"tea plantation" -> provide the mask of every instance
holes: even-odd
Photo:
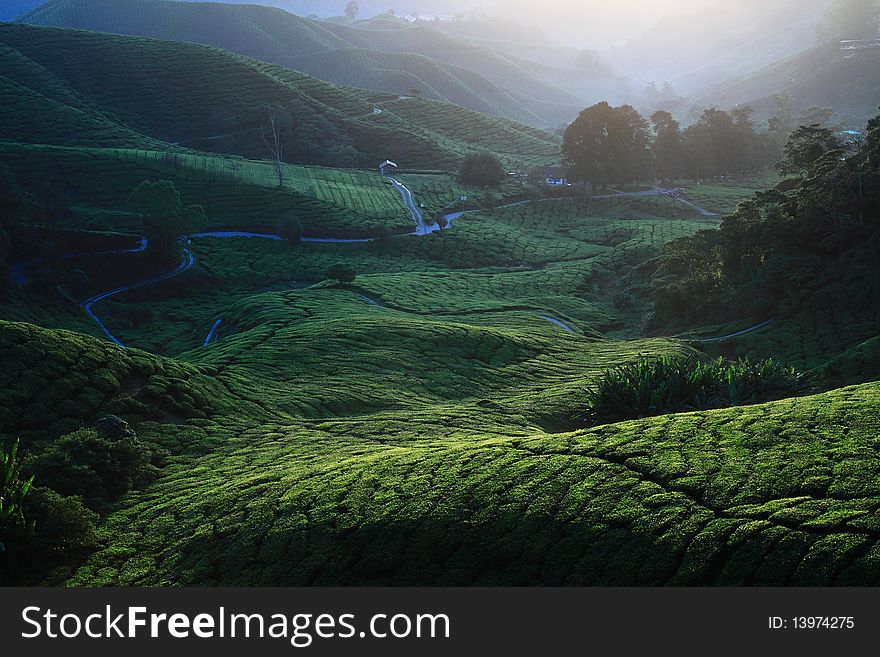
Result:
[[[715,314],[727,327],[697,320],[672,336],[652,330],[651,277],[671,241],[706,234],[740,201],[773,181],[718,182],[689,188],[691,205],[661,194],[597,196],[506,181],[487,189],[462,184],[454,174],[465,153],[490,149],[504,165],[521,169],[559,160],[558,138],[524,126],[423,99],[384,99],[206,46],[0,23],[0,187],[0,274],[0,449],[19,439],[23,473],[36,477],[28,511],[38,522],[31,541],[6,539],[21,568],[0,563],[3,583],[82,586],[239,585],[872,585],[880,583],[880,389],[877,372],[876,238],[862,240],[835,276],[817,276],[758,317]],[[668,373],[719,355],[780,362],[730,367],[719,359],[703,371],[716,394],[703,406],[669,396],[665,412],[649,402],[636,414],[604,419],[592,401],[616,384],[612,371]],[[292,142],[298,154],[276,168],[253,135],[263,103],[278,97],[349,165],[331,168],[303,142]],[[196,222],[169,236],[131,193],[143,181],[161,181],[162,218]],[[738,397],[736,373],[775,372],[785,384]],[[370,168],[389,156],[402,160],[393,182]]]

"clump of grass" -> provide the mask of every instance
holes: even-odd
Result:
[[[742,359],[732,362],[721,359],[706,361],[693,356],[685,357],[644,358],[634,363],[608,369],[588,391],[586,420],[592,425],[617,422],[673,413],[722,408],[762,403],[796,395],[804,389],[804,379],[793,369],[771,359],[757,362]]]

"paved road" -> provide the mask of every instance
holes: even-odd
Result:
[[[774,323],[774,319],[767,320],[744,330],[722,336],[716,337],[697,339],[690,339],[685,341],[693,343],[703,344],[724,342],[728,340],[758,331]]]
[[[112,341],[122,347],[127,347],[121,341],[117,339],[91,308],[98,302],[125,292],[169,280],[185,272],[194,265],[195,259],[192,253],[187,249],[183,248],[181,263],[172,271],[149,279],[124,286],[93,296],[80,304],[83,309]]]
[[[207,346],[216,339],[217,330],[224,319],[221,318],[216,320],[209,331],[208,335],[204,341],[203,346]]]
[[[182,263],[172,272],[97,295],[83,302],[81,307],[113,342],[121,346],[126,347],[106,326],[94,312],[93,307],[98,302],[127,291],[166,281],[183,273],[194,265],[195,259],[190,251],[184,247]],[[442,229],[439,224],[427,224],[410,190],[396,178],[388,177],[400,194],[405,207],[409,212],[416,227],[415,232],[406,235],[429,235]],[[191,235],[190,239],[213,238],[255,238],[282,241],[282,237],[276,234],[241,231],[212,231]],[[354,244],[371,242],[378,238],[351,239],[328,237],[305,237],[300,241],[308,243]],[[69,254],[66,258],[145,251],[148,242],[143,238],[136,248],[87,253]],[[732,335],[691,341],[698,343],[719,342],[760,329],[771,322],[766,322],[755,327]],[[662,195],[666,190],[655,188],[642,192],[621,193],[613,196],[637,197]],[[444,215],[449,229],[454,221],[464,215],[481,211],[474,209],[454,212]],[[557,318],[547,315],[540,316],[567,332],[575,333],[575,329]],[[222,322],[222,318],[217,320],[211,328],[204,342],[205,347],[216,338],[217,330]],[[498,206],[499,209],[552,199],[541,199],[536,201],[526,200]],[[677,199],[693,207],[706,216],[716,215],[684,199]],[[385,307],[375,299],[358,294],[365,302],[381,307]],[[611,195],[593,198],[611,198]],[[18,265],[31,266],[32,262]]]
[[[410,213],[413,220],[416,226],[416,235],[426,235],[441,230],[441,226],[436,223],[429,225],[425,223],[423,216],[414,199],[412,192],[402,183],[393,177],[388,178],[397,189],[401,196],[407,209]]]

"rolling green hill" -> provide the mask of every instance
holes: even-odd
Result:
[[[574,117],[586,101],[582,96],[566,91],[577,76],[572,70],[542,65],[493,48],[489,45],[388,17],[351,24],[313,20],[264,6],[172,2],[168,0],[55,0],[21,18],[22,22],[209,44],[258,59],[293,68],[331,82],[404,95],[416,87],[427,98],[446,101],[541,127],[555,126]],[[596,98],[615,84],[613,80],[595,79],[590,98]]]
[[[265,117],[264,106],[274,103],[289,113],[299,126],[287,148],[290,160],[310,164],[373,164],[391,156],[410,168],[455,169],[465,152],[487,148],[526,162],[554,161],[557,153],[556,140],[540,131],[465,110],[453,110],[458,121],[432,122],[429,130],[397,116],[394,108],[399,106],[412,117],[411,108],[424,108],[427,116],[442,112],[443,105],[416,99],[385,103],[373,94],[328,84],[294,71],[205,46],[75,31],[6,24],[0,26],[0,70],[9,81],[3,89],[9,98],[3,138],[22,142],[53,143],[44,121],[26,111],[32,105],[17,98],[22,92],[11,82],[29,89],[37,106],[53,101],[70,107],[48,110],[62,123],[63,144],[131,147],[133,130],[149,137],[143,145],[154,149],[157,140],[190,148],[255,157],[266,156],[258,130]],[[94,131],[111,130],[110,122],[120,125],[118,139],[95,138]],[[450,135],[461,131],[461,120],[473,128],[466,143]]]
[[[650,337],[652,273],[674,240],[701,240],[733,218],[720,218],[765,182],[694,185],[690,203],[654,192],[614,197],[504,183],[488,189],[461,186],[450,173],[468,152],[493,150],[508,167],[524,168],[558,160],[559,142],[542,131],[455,105],[342,87],[214,46],[18,24],[0,24],[0,252],[4,286],[0,297],[0,445],[20,437],[26,476],[36,476],[29,512],[38,520],[32,543],[13,534],[0,573],[18,583],[85,585],[868,585],[880,583],[880,385],[877,380],[876,286],[865,285],[877,261],[877,239],[857,238],[857,249],[811,271],[810,280],[770,309],[746,289],[751,311],[776,311],[776,322],[721,343],[721,352],[783,359],[803,373],[791,400],[607,424],[593,422],[589,391],[613,368],[652,359],[697,357],[728,328],[704,326],[708,321],[740,321],[721,290],[718,312],[675,313],[676,329]],[[157,257],[146,240],[152,219],[134,213],[127,196],[143,180],[172,180],[184,204],[201,204],[209,226],[203,233],[180,226],[167,243],[174,262]],[[759,195],[778,210],[748,216],[778,227],[806,225],[797,211],[828,196],[785,184]],[[267,160],[259,129],[269,104],[290,116],[288,162],[277,169]],[[123,440],[97,434],[109,413],[138,433]],[[403,165],[394,182],[364,168],[389,157]],[[418,212],[442,220],[445,230],[411,232]],[[294,217],[304,239],[280,239],[278,222]],[[370,51],[375,66],[398,55]],[[797,283],[802,269],[785,267],[780,270]],[[778,221],[781,202],[793,221]]]
[[[284,134],[286,160],[305,165],[372,166],[390,156],[405,168],[455,171],[465,153],[487,149],[499,153],[509,167],[527,167],[558,159],[557,139],[535,129],[436,101],[377,97],[372,93],[335,86],[283,68],[206,46],[3,23],[0,27],[0,148],[3,162],[24,181],[43,179],[63,191],[76,214],[67,227],[137,231],[137,223],[125,215],[127,194],[143,179],[172,178],[187,198],[197,199],[208,211],[213,226],[274,228],[284,212],[295,211],[307,234],[363,236],[385,226],[395,231],[411,230],[412,221],[396,189],[372,172],[287,165],[281,190],[273,166],[261,159],[268,155],[259,133],[269,104],[289,114],[292,127]],[[466,189],[447,183],[440,207],[450,203]]]
[[[106,520],[98,550],[68,583],[80,585],[428,584],[485,585],[666,584],[781,585],[873,584],[879,576],[875,438],[880,425],[880,389],[874,384],[756,407],[657,418],[550,436],[534,426],[529,409],[541,406],[567,381],[580,381],[596,368],[665,345],[593,343],[544,331],[520,332],[394,317],[339,290],[259,296],[237,310],[238,334],[186,367],[135,352],[124,357],[95,339],[0,322],[4,358],[40,364],[21,372],[16,386],[3,386],[2,407],[29,408],[26,417],[58,417],[57,426],[71,426],[94,405],[140,418],[140,437],[163,445],[173,454],[158,481],[126,498]],[[87,404],[45,381],[61,368],[77,379]],[[125,396],[106,402],[116,386],[104,370],[83,365],[109,362]],[[573,359],[567,374],[554,361],[566,351]],[[161,406],[165,420],[150,415]],[[56,397],[72,404],[50,405]]]

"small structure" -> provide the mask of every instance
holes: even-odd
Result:
[[[380,175],[384,177],[385,175],[385,171],[386,167],[390,166],[395,168],[399,168],[397,164],[389,160],[385,160],[379,167]]]
[[[853,40],[840,41],[840,47],[841,51],[848,52],[880,49],[880,38],[874,38],[876,39]]]
[[[547,167],[545,170],[545,185],[555,187],[568,186],[569,182],[568,177],[569,173],[568,170],[562,167]]]

